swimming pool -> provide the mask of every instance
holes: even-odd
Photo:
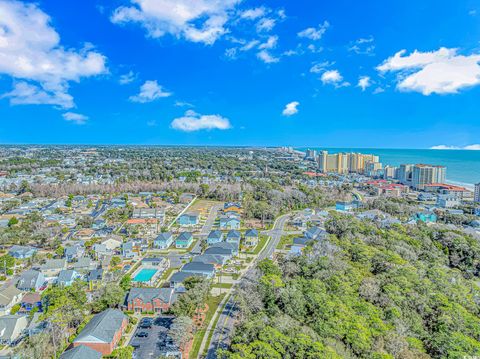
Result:
[[[150,281],[157,271],[156,269],[141,269],[135,276],[133,280],[135,282],[146,282]]]

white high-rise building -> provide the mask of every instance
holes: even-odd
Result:
[[[474,200],[475,202],[480,203],[480,183],[477,183],[476,185],[475,183]]]
[[[413,167],[412,176],[412,186],[416,189],[424,189],[425,185],[437,183],[445,183],[446,177],[446,166],[437,166],[421,164],[418,164]]]

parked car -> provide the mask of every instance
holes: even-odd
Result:
[[[148,332],[142,332],[144,331],[137,333],[137,337],[143,338],[147,338],[148,336]]]
[[[153,323],[153,320],[149,318],[143,318],[140,322],[139,327],[142,328],[151,328]]]

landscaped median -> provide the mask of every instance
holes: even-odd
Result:
[[[204,327],[200,329],[196,332],[194,336],[192,348],[189,357],[192,358],[197,358],[198,356],[201,344],[203,342],[206,331],[211,320],[225,296],[224,294],[217,296],[209,296],[206,304],[208,305],[208,310],[207,310],[204,322]],[[208,347],[211,337],[212,330],[210,330],[209,336],[206,347],[208,350]],[[218,315],[214,324],[211,328],[214,329],[220,315]],[[223,305],[221,309],[222,311],[224,306]],[[225,301],[225,305],[227,301]]]

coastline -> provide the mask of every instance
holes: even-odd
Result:
[[[475,188],[475,185],[470,183],[466,183],[458,181],[448,180],[447,178],[446,183],[452,185],[460,186],[464,187],[470,191],[474,192]]]

